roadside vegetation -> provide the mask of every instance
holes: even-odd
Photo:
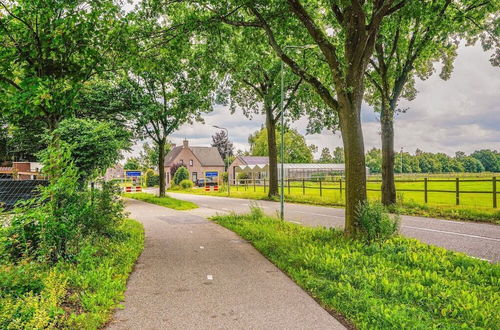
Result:
[[[214,221],[235,232],[253,244],[258,250],[308,292],[328,310],[341,315],[359,329],[410,328],[414,329],[443,328],[450,329],[469,328],[495,329],[500,322],[498,293],[500,288],[500,265],[486,262],[440,248],[421,243],[416,240],[399,237],[388,238],[383,235],[370,241],[346,239],[342,230],[304,227],[265,216],[259,209],[254,209],[250,215],[230,215],[213,217]],[[373,211],[365,212],[373,217]]]
[[[177,210],[189,210],[194,209],[199,207],[194,203],[173,198],[167,195],[163,197],[159,197],[155,195],[147,193],[124,193],[123,197],[135,199],[162,206],[165,207]]]
[[[143,226],[132,220],[126,220],[117,187],[110,183],[103,182],[99,188],[89,190],[87,181],[80,176],[81,170],[76,167],[68,145],[57,140],[42,154],[44,173],[49,179],[49,186],[39,188],[40,193],[38,197],[21,203],[10,213],[0,213],[0,329],[37,329],[54,328],[97,329],[102,327],[123,298],[127,279],[144,245]]]

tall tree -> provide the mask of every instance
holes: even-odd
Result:
[[[356,235],[360,224],[356,221],[358,205],[366,200],[366,184],[364,146],[360,111],[364,93],[364,75],[371,57],[381,24],[386,16],[390,16],[404,6],[406,1],[383,0],[366,2],[358,0],[335,2],[323,0],[305,1],[296,0],[276,1],[226,1],[222,2],[213,0],[202,4],[205,8],[209,6],[211,12],[217,12],[216,17],[223,18],[231,24],[253,29],[262,29],[265,33],[269,43],[278,57],[310,86],[325,103],[325,121],[337,115],[345,149],[347,193],[346,200],[345,235],[350,236]],[[313,44],[317,46],[307,58],[306,65],[300,62],[303,56],[286,47],[291,44],[298,45]]]
[[[0,0],[0,93],[2,97],[2,108],[11,122],[17,123],[24,120],[41,120],[50,130],[55,129],[61,120],[73,114],[73,103],[84,83],[94,75],[107,70],[111,67],[114,51],[121,43],[122,24],[118,18],[120,10],[111,0],[96,1],[90,0],[72,0],[68,1],[50,0]]]
[[[216,134],[212,136],[212,147],[216,147],[217,148],[219,153],[226,164],[226,160],[234,154],[234,147],[232,142],[230,141],[226,131],[222,130],[221,131],[214,133]]]
[[[326,147],[322,149],[319,161],[321,163],[331,163],[333,162],[333,158],[330,152],[329,148]]]
[[[453,1],[449,0],[438,1],[407,1],[406,5],[396,13],[382,23],[375,47],[375,52],[370,60],[370,67],[366,74],[370,82],[366,99],[371,103],[380,114],[382,146],[382,202],[386,205],[394,204],[396,200],[396,192],[394,178],[394,117],[398,109],[398,104],[401,97],[411,100],[416,96],[414,85],[416,76],[426,80],[434,71],[433,62],[441,60],[443,64],[441,78],[448,79],[453,68],[453,61],[456,57],[457,37],[461,36],[470,38],[484,31],[479,27],[485,23],[494,12],[499,10],[498,1],[470,0]]]

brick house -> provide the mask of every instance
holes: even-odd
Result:
[[[184,140],[182,146],[176,146],[166,155],[165,160],[166,183],[167,187],[170,186],[172,178],[170,172],[172,166],[178,163],[183,164],[188,169],[191,180],[196,183],[200,179],[205,179],[206,172],[217,172],[220,180],[223,172],[225,171],[225,165],[223,160],[219,153],[217,148],[213,147],[205,147],[189,146],[188,140]]]

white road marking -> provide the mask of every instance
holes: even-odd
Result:
[[[459,233],[432,229],[426,228],[416,227],[403,225],[402,228],[407,228],[419,230],[434,232],[449,234],[467,237],[482,239],[495,241],[500,242],[500,239],[493,238],[475,235]]]
[[[341,216],[331,215],[322,214],[309,212],[297,211],[291,210],[288,212],[294,212],[304,214],[320,216],[327,217],[331,217],[344,219],[345,218]]]
[[[232,210],[225,208],[222,208],[220,209],[228,212]]]
[[[213,280],[213,275],[207,275],[207,280]]]
[[[297,224],[303,224],[301,222],[293,221],[289,221],[289,222]]]
[[[483,258],[471,256],[473,258],[485,261],[490,262],[491,262],[491,260]]]
[[[200,249],[204,249],[204,246],[200,246]]]

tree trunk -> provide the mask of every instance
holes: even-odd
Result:
[[[392,205],[396,203],[396,192],[394,174],[394,111],[387,103],[383,102],[381,112],[381,116],[380,118],[381,124],[382,154],[382,203],[387,206]]]
[[[364,144],[360,113],[361,103],[361,95],[358,100],[349,100],[347,97],[339,103],[340,107],[339,115],[341,132],[343,140],[345,159],[346,195],[345,224],[344,234],[349,237],[355,237],[359,231],[359,224],[357,220],[357,209],[361,203],[365,202],[367,198],[366,191],[366,174]]]
[[[265,104],[266,120],[266,125],[268,141],[269,172],[269,184],[268,197],[274,197],[279,195],[278,182],[278,153],[276,139],[276,127],[275,122],[273,117],[272,108],[269,104]]]
[[[159,150],[158,166],[159,176],[159,196],[164,198],[165,194],[166,180],[164,163],[165,153],[165,149],[166,139],[161,139],[158,144]]]

